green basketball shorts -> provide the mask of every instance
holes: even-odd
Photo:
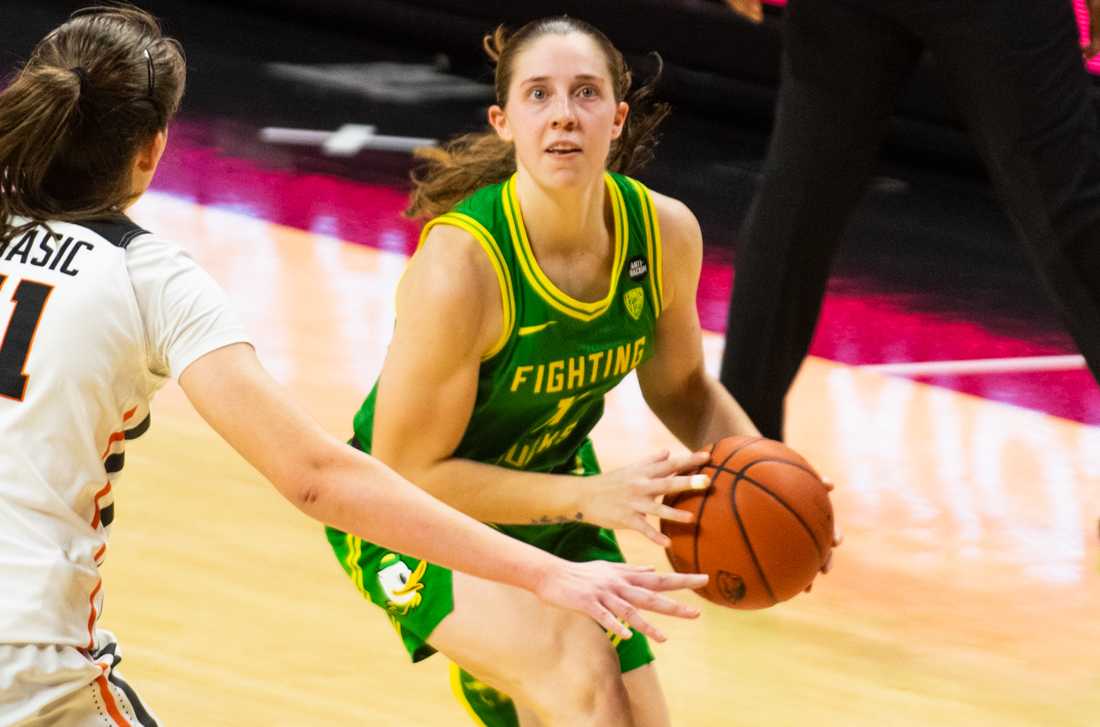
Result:
[[[428,640],[433,630],[454,608],[452,573],[450,569],[388,550],[331,527],[326,527],[327,538],[340,564],[362,595],[384,610],[400,636],[412,660],[419,661],[435,653]],[[502,532],[567,560],[578,562],[597,560],[625,562],[612,531],[583,523],[570,523],[561,525],[497,526]],[[610,636],[619,654],[622,671],[626,672],[653,661],[652,651],[645,636],[635,631],[631,639]]]

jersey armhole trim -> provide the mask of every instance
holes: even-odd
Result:
[[[659,318],[664,309],[662,243],[658,216],[649,191],[643,184],[633,179],[629,179],[638,194],[643,217],[646,236],[647,253],[652,263],[653,269],[649,278],[651,292],[657,305],[657,314]]]
[[[461,229],[469,234],[476,240],[487,256],[497,278],[502,308],[502,321],[501,332],[497,340],[481,357],[481,361],[487,361],[499,353],[503,349],[510,338],[515,325],[515,302],[512,283],[505,261],[497,243],[490,232],[477,220],[465,214],[451,211],[433,219],[426,224],[421,232],[418,248],[423,244],[431,228],[440,224],[447,224]]]

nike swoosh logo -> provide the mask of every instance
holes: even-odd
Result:
[[[531,326],[521,327],[518,330],[518,336],[527,336],[541,331],[557,323],[557,321],[548,321],[548,322]]]

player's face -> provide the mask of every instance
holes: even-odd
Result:
[[[490,108],[490,121],[504,140],[514,142],[518,164],[546,186],[561,187],[587,184],[603,173],[612,141],[620,136],[628,111],[627,103],[616,101],[607,58],[593,39],[582,33],[571,33],[567,35],[549,34],[537,39],[515,57],[506,107]]]

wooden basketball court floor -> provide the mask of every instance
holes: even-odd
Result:
[[[838,483],[832,501],[845,536],[831,575],[819,579],[812,593],[763,612],[738,612],[709,605],[688,592],[677,597],[704,605],[698,622],[659,621],[671,640],[657,647],[657,663],[676,725],[955,726],[1100,725],[1100,555],[1096,520],[1100,509],[1100,429],[938,388],[810,358],[792,392],[789,442]],[[444,657],[411,666],[386,619],[348,583],[326,545],[321,527],[292,508],[202,422],[173,383],[154,402],[151,432],[130,446],[105,573],[107,598],[102,624],[118,633],[125,653],[123,671],[166,724],[219,726],[364,725],[464,725],[468,718],[451,697]],[[347,438],[352,415],[379,370],[392,326],[394,292],[403,257],[151,193],[134,210],[138,222],[181,240],[227,289],[244,316],[265,364],[335,436]],[[629,380],[613,396],[595,438],[605,468],[624,464],[646,450],[675,442],[646,409],[635,384]],[[660,549],[628,533],[621,538],[629,559],[668,568]],[[707,335],[708,361],[716,365],[721,339]]]

